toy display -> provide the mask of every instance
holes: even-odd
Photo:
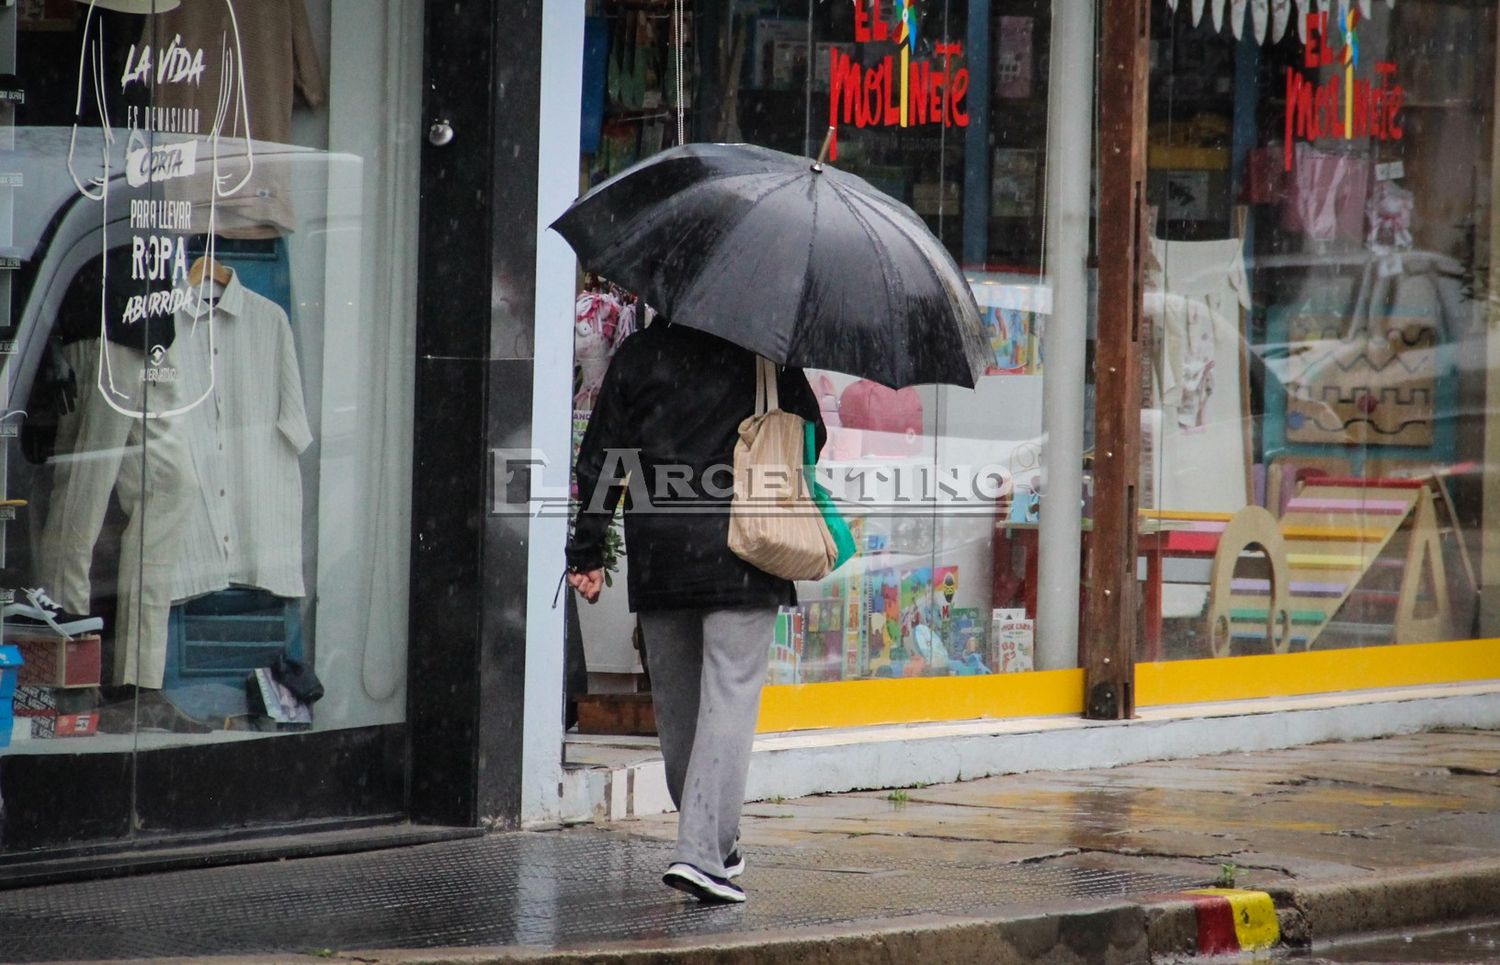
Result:
[[[842,679],[843,672],[846,617],[841,584],[835,583],[831,588],[831,595],[825,598],[807,601],[802,607],[803,619],[802,649],[800,658],[801,682],[816,682]]]
[[[801,606],[782,610],[771,645],[770,683],[811,683],[841,680],[985,675],[1001,671],[1003,658],[996,646],[999,636],[989,628],[989,611],[960,604],[961,574],[958,566],[870,566],[867,570],[854,563],[818,585],[819,596],[804,593]],[[1011,650],[1024,652],[1024,659],[1012,655],[1003,670],[1030,669],[1029,623],[1022,612],[1006,623],[1007,633],[1016,629],[1012,624],[1025,624],[1027,643]],[[874,551],[861,561],[879,564],[882,551]]]
[[[1214,559],[1206,630],[1213,655],[1228,656],[1235,645],[1274,652],[1311,648],[1328,637],[1353,634],[1357,642],[1367,642],[1373,627],[1389,639],[1406,643],[1444,639],[1450,632],[1451,602],[1433,495],[1423,480],[1317,478],[1308,482],[1288,503],[1280,520],[1258,507],[1245,507],[1226,524]],[[1252,548],[1265,559],[1258,576],[1241,575],[1244,555]]]

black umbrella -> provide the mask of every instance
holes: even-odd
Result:
[[[911,209],[856,176],[802,158],[753,145],[689,144],[664,151],[612,177],[580,198],[553,225],[573,247],[585,268],[634,292],[673,321],[716,334],[781,364],[830,369],[865,377],[895,388],[918,383],[950,383],[970,388],[987,363],[988,349],[974,296],[951,256]]]

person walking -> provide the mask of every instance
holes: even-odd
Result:
[[[679,814],[677,843],[662,882],[707,903],[745,901],[745,893],[733,880],[744,871],[738,833],[754,733],[778,607],[796,602],[793,584],[744,562],[728,548],[729,510],[733,489],[733,455],[740,423],[755,412],[757,355],[722,338],[661,319],[623,341],[607,369],[575,465],[579,507],[567,550],[568,582],[591,604],[602,590],[605,535],[624,493],[629,605],[640,624],[669,792]],[[781,408],[814,423],[819,450],[826,438],[817,401],[801,368],[779,367],[777,384]]]

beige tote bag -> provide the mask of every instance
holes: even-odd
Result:
[[[740,558],[766,572],[790,580],[817,580],[829,574],[837,560],[837,549],[817,506],[812,500],[804,469],[804,419],[779,409],[776,368],[769,360],[757,357],[756,412],[741,423],[734,455],[734,491],[730,512],[729,547]]]

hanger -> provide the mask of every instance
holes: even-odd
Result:
[[[227,286],[233,278],[232,271],[216,260],[211,259],[205,255],[198,258],[189,269],[188,280],[191,285],[197,286],[202,283],[205,273],[211,269],[211,276],[213,281],[221,285]]]

